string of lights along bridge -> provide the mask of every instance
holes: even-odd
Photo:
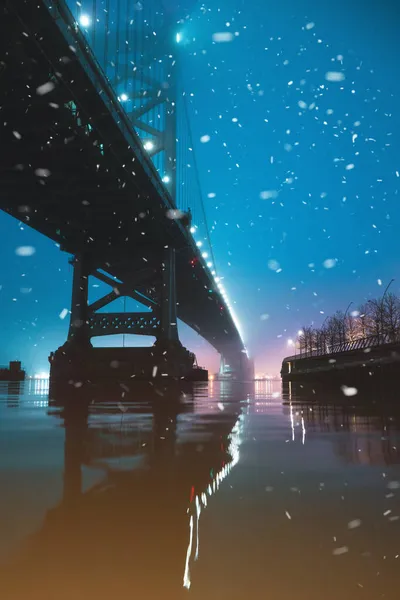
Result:
[[[68,0],[68,5],[76,20],[76,26],[83,34],[101,69],[110,83],[122,107],[130,119],[142,143],[144,149],[150,157],[163,183],[175,201],[177,212],[170,211],[171,218],[179,218],[182,212],[190,212],[192,216],[190,230],[220,293],[242,338],[241,328],[225,289],[222,276],[217,273],[204,206],[189,116],[189,98],[182,85],[183,78],[179,70],[179,54],[184,46],[184,34],[180,29],[179,15],[160,0],[148,2],[133,2],[129,0],[94,0],[84,3]],[[167,141],[171,136],[173,130],[173,144]]]

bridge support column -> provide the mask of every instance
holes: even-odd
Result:
[[[68,342],[76,344],[80,346],[90,346],[89,326],[88,322],[89,318],[88,303],[88,287],[89,267],[87,259],[84,254],[79,254],[71,261],[73,266],[73,282],[72,289],[71,312],[70,324],[68,336]]]
[[[246,353],[240,350],[235,351],[227,350],[221,357],[219,376],[222,379],[230,379],[244,382],[254,380],[254,362],[248,357]]]
[[[178,335],[177,318],[176,279],[176,264],[175,249],[171,247],[164,249],[162,268],[161,314],[161,329],[159,339],[160,343],[169,343],[180,344]]]

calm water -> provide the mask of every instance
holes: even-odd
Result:
[[[138,598],[149,599],[266,599],[398,599],[400,595],[400,418],[394,404],[372,403],[370,398],[344,398],[346,405],[328,406],[294,399],[283,403],[279,386],[261,382],[252,386],[213,383],[183,390],[151,386],[70,392],[56,402],[48,400],[47,382],[27,382],[19,390],[2,384],[0,395],[0,599],[82,599]]]

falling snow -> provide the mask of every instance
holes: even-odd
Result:
[[[35,254],[36,250],[33,246],[20,246],[16,248],[15,253],[18,256],[25,257],[29,257]]]

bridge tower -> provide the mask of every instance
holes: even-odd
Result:
[[[176,248],[173,236],[166,241],[164,236],[160,236],[159,245],[153,243],[145,268],[138,263],[137,257],[127,257],[122,268],[124,273],[130,273],[129,283],[122,284],[100,269],[98,257],[91,255],[84,248],[72,258],[73,277],[69,332],[66,344],[50,356],[51,379],[84,380],[107,374],[111,376],[145,378],[162,377],[207,379],[207,371],[195,368],[196,356],[182,346],[178,336],[176,277]],[[87,18],[93,26],[84,34],[118,96],[172,200],[172,205],[178,206],[177,181],[177,76],[179,47],[176,37],[176,15],[165,10],[162,2],[155,0],[152,6],[145,4],[139,11],[135,3],[125,1],[109,6],[109,14],[103,24],[104,14],[99,3],[93,2],[94,14]],[[156,342],[152,348],[94,348],[91,343],[91,337],[113,334],[134,334],[155,336]],[[144,305],[152,312],[97,312],[120,297],[130,297]],[[89,305],[89,279],[90,275],[111,286],[112,292]],[[183,225],[190,226],[190,214],[176,210]],[[80,9],[75,8],[77,22],[83,21]],[[125,28],[124,23],[133,23],[133,27]]]
[[[152,264],[141,270],[132,269],[132,276],[128,283],[119,283],[101,270],[96,269],[93,257],[83,253],[75,256],[71,261],[73,272],[72,295],[68,338],[65,344],[50,356],[51,371],[50,375],[52,382],[96,381],[103,378],[124,379],[139,379],[166,378],[200,380],[207,379],[207,372],[195,366],[195,355],[183,347],[179,339],[177,321],[176,276],[176,262],[175,249],[170,245],[161,250],[155,249]],[[92,347],[91,337],[113,334],[132,334],[156,337],[153,347]],[[149,312],[98,312],[120,297],[129,297],[149,308]],[[89,276],[112,286],[112,291],[94,302],[89,303]]]
[[[255,377],[254,370],[254,364],[253,360],[249,358],[246,352],[242,349],[229,346],[224,349],[221,355],[220,368],[218,376],[220,380],[234,380],[244,382],[253,381]]]

